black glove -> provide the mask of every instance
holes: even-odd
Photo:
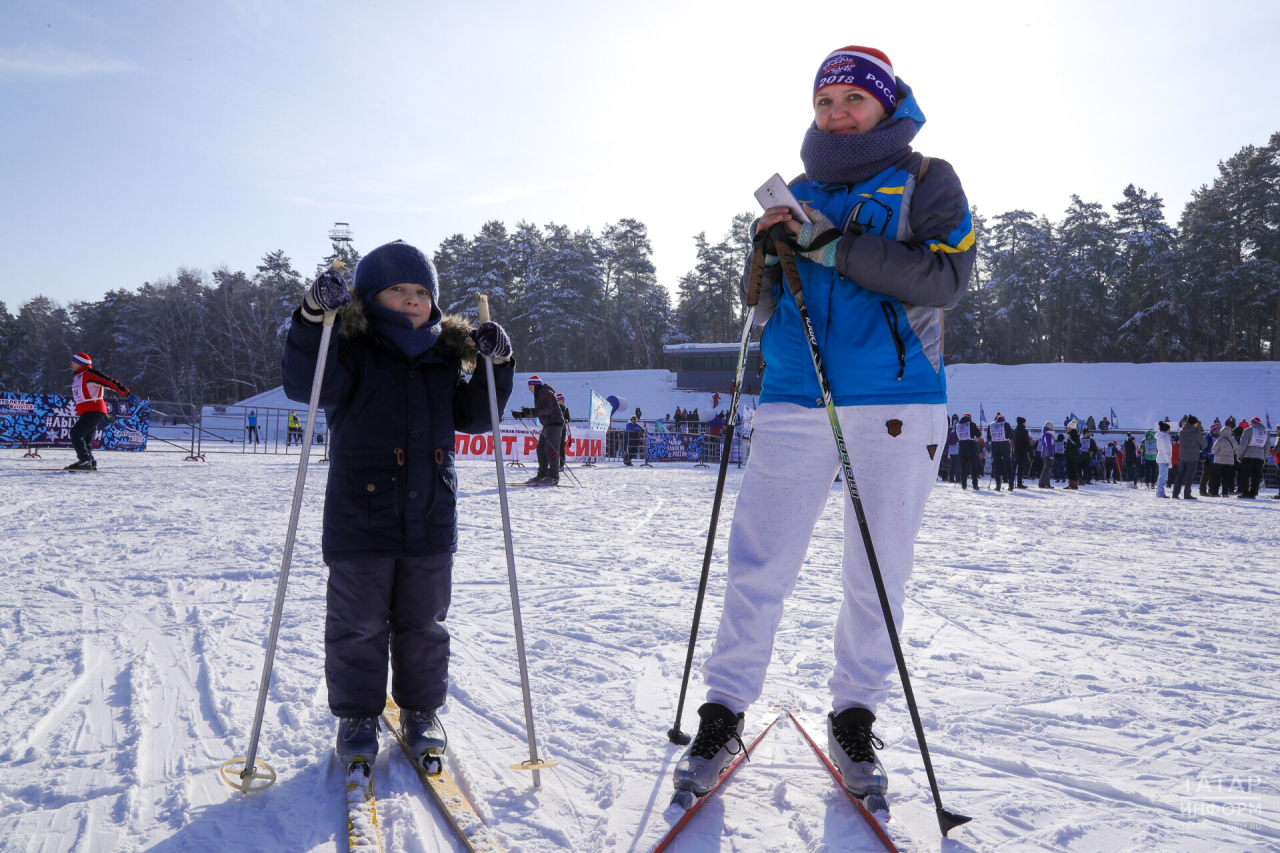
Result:
[[[511,416],[515,419],[520,419],[532,416],[532,410],[528,408],[524,408],[522,409],[515,409],[511,410]]]
[[[320,274],[313,283],[305,297],[301,309],[302,318],[311,323],[320,324],[325,313],[336,311],[353,300],[342,278],[331,269]]]
[[[497,363],[502,363],[509,359],[512,353],[512,346],[509,337],[499,324],[491,321],[480,324],[477,328],[470,330],[469,335],[476,345],[481,355],[491,358]]]

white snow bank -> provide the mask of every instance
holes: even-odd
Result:
[[[946,366],[950,412],[979,414],[980,406],[990,421],[999,410],[1011,420],[1022,414],[1034,425],[1050,419],[1059,424],[1070,412],[1100,420],[1114,409],[1122,426],[1146,429],[1166,415],[1176,421],[1189,412],[1210,423],[1214,417],[1242,416],[1280,419],[1280,362],[1193,362],[1150,364],[1115,363],[1006,365],[964,364]],[[544,372],[537,374],[563,393],[574,417],[586,417],[590,392],[627,398],[629,416],[638,405],[647,419],[673,413],[676,407],[712,411],[714,398],[709,393],[676,390],[676,374],[663,369],[583,372]],[[298,408],[298,404],[287,400],[280,388],[240,401],[239,406]],[[512,406],[528,405],[527,380],[533,373],[518,372]],[[719,408],[727,406],[727,394],[720,395]]]

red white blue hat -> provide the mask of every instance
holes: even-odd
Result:
[[[72,361],[78,364],[88,367],[92,365],[92,358],[86,353],[80,352],[82,353],[77,353],[72,356]]]
[[[536,375],[532,375],[529,379],[527,384],[534,386],[540,386],[544,384],[540,377]]]
[[[563,402],[565,399],[565,395],[562,393],[557,393],[556,396],[557,401]]]
[[[823,61],[815,78],[813,91],[815,98],[820,90],[828,86],[840,84],[850,85],[863,89],[882,104],[888,114],[893,114],[897,105],[898,88],[892,64],[887,55],[877,49],[854,45],[849,45],[832,52]]]

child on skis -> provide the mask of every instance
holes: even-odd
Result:
[[[791,185],[812,223],[801,226],[783,206],[768,209],[755,228],[766,233],[780,223],[798,246],[796,258],[844,435],[857,437],[851,461],[895,619],[900,626],[905,585],[912,569],[914,543],[948,435],[941,342],[942,312],[962,299],[974,260],[974,234],[966,198],[952,166],[941,160],[924,161],[909,145],[924,120],[913,94],[878,49],[850,46],[831,53],[821,64],[810,96],[815,118],[799,151],[807,173]],[[796,304],[775,263],[766,267],[756,321],[765,322],[760,353],[768,365],[754,424],[752,453],[742,479],[729,541],[727,590],[715,646],[703,669],[708,690],[697,735],[673,772],[676,789],[703,796],[740,749],[745,711],[761,694],[785,600],[794,588],[813,530],[841,464]],[[888,778],[874,751],[883,745],[871,730],[896,662],[855,515],[846,493],[843,574],[844,597],[835,630],[832,710],[827,719],[828,747],[850,793],[882,809]]]
[[[415,757],[430,772],[438,772],[446,740],[436,715],[447,695],[449,635],[444,623],[450,602],[452,563],[457,541],[455,432],[484,433],[491,429],[486,372],[474,371],[479,354],[492,357],[499,406],[510,397],[515,366],[507,333],[492,321],[472,330],[464,319],[440,314],[436,271],[423,252],[398,240],[373,250],[359,262],[354,275],[354,299],[336,272],[321,273],[294,314],[283,356],[284,388],[290,400],[309,400],[325,313],[337,311],[320,397],[330,431],[330,468],[325,500],[322,546],[328,569],[325,669],[330,709],[339,720],[336,754],[346,769],[362,758],[371,765],[378,750],[378,718],[385,706],[389,652],[393,698],[401,708],[404,733]]]

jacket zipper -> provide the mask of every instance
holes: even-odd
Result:
[[[897,377],[898,382],[902,380],[905,372],[906,358],[906,347],[899,330],[899,317],[891,301],[885,300],[880,303],[893,339],[899,364],[899,369]]]

